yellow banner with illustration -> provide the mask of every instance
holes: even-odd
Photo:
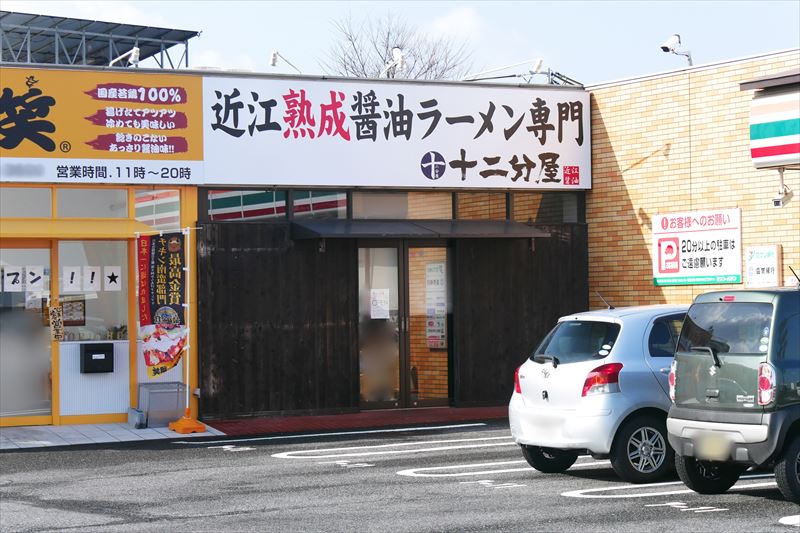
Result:
[[[203,141],[202,114],[202,77],[190,75],[137,73],[110,71],[80,71],[23,67],[2,67],[0,81],[2,88],[2,126],[0,130],[0,156],[3,162],[2,181],[36,181],[84,183],[169,183],[177,185],[193,183],[202,178]]]

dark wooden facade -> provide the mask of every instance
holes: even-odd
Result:
[[[198,287],[201,417],[223,418],[271,413],[326,413],[358,410],[359,399],[357,246],[354,239],[327,239],[321,252],[319,240],[292,241],[287,223],[204,223],[198,234]],[[509,401],[514,370],[561,315],[588,308],[587,228],[583,223],[538,227],[552,234],[549,238],[524,239],[453,239],[453,303],[452,400],[454,405],[499,405]]]
[[[276,412],[352,411],[358,407],[357,310],[357,251],[353,240],[328,241],[324,253],[320,253],[316,241],[291,241],[288,224],[242,223],[204,223],[198,234],[198,311],[200,354],[201,415],[208,417],[227,417]]]
[[[553,326],[559,316],[588,309],[588,273],[587,228],[583,223],[536,227],[551,232],[551,237],[535,239],[532,252],[530,241],[517,239],[468,239],[455,241],[454,267],[454,381],[453,402],[455,406],[482,405],[496,405],[507,403],[512,393],[514,372]]]

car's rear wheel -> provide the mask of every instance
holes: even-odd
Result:
[[[635,483],[646,483],[658,480],[662,477],[672,468],[674,453],[667,440],[667,432],[664,420],[656,416],[649,415],[635,417],[625,423],[618,431],[615,437],[611,453],[611,461],[612,467],[619,477],[628,482]]]
[[[720,494],[725,492],[736,483],[746,468],[741,465],[733,463],[724,463],[698,460],[693,457],[677,455],[675,459],[676,469],[680,478],[686,486],[696,492],[703,494]]]
[[[785,449],[775,467],[775,475],[778,486],[785,499],[792,502],[800,503],[800,436],[797,436],[787,441]]]
[[[521,445],[522,452],[529,465],[540,472],[547,473],[560,473],[565,471],[574,464],[578,457],[578,453],[573,451],[539,447],[537,446]]]

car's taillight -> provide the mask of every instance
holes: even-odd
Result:
[[[515,392],[518,393],[522,394],[521,387],[519,377],[519,370],[520,366],[515,370],[514,374],[514,378]]]
[[[669,390],[669,396],[672,402],[675,402],[676,381],[677,371],[677,360],[673,359],[670,367],[670,371],[668,376]]]
[[[598,367],[594,369],[588,374],[583,387],[582,396],[606,393],[619,392],[619,373],[623,366],[621,363],[610,363]]]
[[[774,367],[769,363],[763,362],[759,364],[758,371],[758,404],[762,406],[768,405],[775,400],[776,388],[776,375]]]

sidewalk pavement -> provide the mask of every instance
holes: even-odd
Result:
[[[115,423],[111,424],[87,424],[77,425],[0,427],[0,450],[92,444],[182,438],[190,438],[212,436],[222,436],[224,433],[210,426],[206,426],[207,432],[183,435],[162,427],[139,429],[134,429],[126,423]]]
[[[343,414],[304,416],[285,416],[204,421],[208,426],[224,432],[228,436],[247,436],[286,433],[351,430],[444,423],[454,423],[508,419],[508,406],[490,407],[456,408],[450,407],[374,410]]]
[[[293,433],[342,431],[436,424],[453,424],[493,420],[507,420],[508,406],[494,407],[455,408],[449,407],[379,410],[332,415],[282,416],[204,421],[207,432],[184,435],[171,431],[165,427],[141,429],[132,429],[127,423],[84,425],[0,427],[0,450],[122,442],[132,442],[144,440],[177,439],[217,436],[248,436]]]

